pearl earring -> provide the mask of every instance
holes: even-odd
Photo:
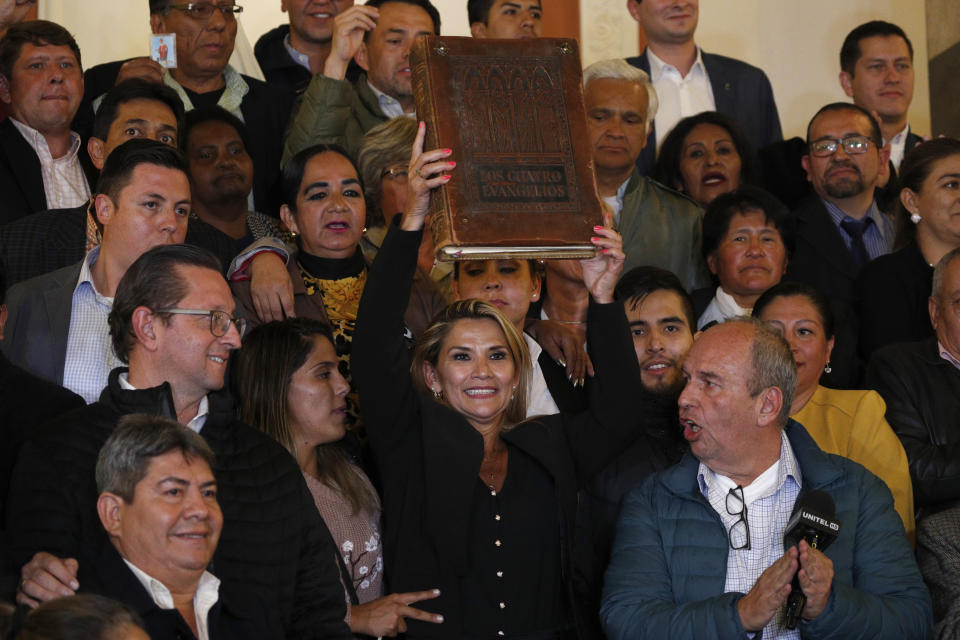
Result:
[[[828,360],[828,362],[824,368],[824,374],[828,374],[832,373],[832,368],[829,362]]]
[[[442,390],[433,390],[433,394],[436,401],[438,401],[438,402],[442,400]]]
[[[910,219],[914,224],[918,224],[922,219],[922,218],[919,214],[915,213],[910,215]]]

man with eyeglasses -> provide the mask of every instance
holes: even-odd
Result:
[[[279,181],[281,144],[293,101],[293,95],[284,88],[276,87],[239,73],[228,64],[233,51],[238,27],[237,18],[244,8],[230,0],[204,0],[196,2],[182,2],[178,0],[149,0],[151,29],[154,34],[176,33],[177,67],[166,70],[149,58],[138,58],[99,65],[88,70],[86,76],[85,105],[81,107],[81,117],[91,119],[99,97],[117,83],[132,77],[140,77],[153,82],[163,82],[177,92],[187,111],[200,106],[219,105],[247,123],[256,123],[250,129],[249,152],[254,161],[253,199],[256,211],[276,215],[279,211]]]
[[[883,482],[854,462],[822,452],[801,425],[788,418],[796,383],[796,368],[787,342],[770,327],[753,318],[738,318],[709,328],[693,344],[682,367],[686,385],[679,398],[680,423],[691,450],[678,465],[655,475],[627,495],[622,508],[610,564],[605,579],[601,616],[609,640],[641,638],[745,638],[762,632],[764,640],[811,637],[927,638],[932,628],[930,600],[890,493]],[[809,491],[825,491],[835,503],[834,520],[841,524],[836,540],[823,553],[804,541],[784,549],[784,535],[799,500]],[[784,607],[795,575],[806,599],[797,628],[790,630],[784,625]]]
[[[889,147],[883,144],[880,128],[873,116],[861,107],[848,103],[832,103],[821,108],[811,120],[807,130],[807,151],[801,161],[814,192],[792,211],[796,226],[796,247],[790,259],[784,280],[795,280],[809,284],[822,292],[831,302],[837,333],[833,361],[837,363],[831,383],[854,389],[862,370],[856,356],[856,323],[852,305],[856,299],[856,279],[867,262],[890,251],[894,237],[894,226],[891,218],[881,212],[875,199],[875,187],[885,183],[889,175]]]
[[[211,565],[222,581],[241,585],[255,592],[265,603],[287,638],[351,638],[336,561],[337,550],[317,511],[296,462],[279,443],[237,420],[230,395],[217,393],[223,386],[230,352],[239,347],[246,322],[236,316],[236,306],[216,258],[205,250],[185,244],[151,248],[130,265],[116,289],[107,346],[126,367],[114,368],[99,401],[51,423],[24,446],[14,472],[8,508],[12,523],[9,548],[11,567],[19,573],[18,602],[31,605],[83,589],[107,539],[95,509],[97,494],[94,471],[98,452],[124,415],[141,413],[173,419],[201,435],[215,453],[214,467],[225,525]]]

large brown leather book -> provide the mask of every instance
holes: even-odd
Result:
[[[426,148],[451,148],[457,165],[453,180],[433,193],[431,228],[439,260],[518,257],[535,258],[591,257],[596,253],[590,242],[594,226],[602,224],[602,207],[597,191],[583,103],[581,66],[577,42],[571,39],[516,40],[429,36],[417,39],[410,56],[418,118],[426,122]]]

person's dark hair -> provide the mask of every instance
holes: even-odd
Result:
[[[45,20],[36,20],[24,22],[10,26],[0,41],[0,73],[9,79],[12,77],[12,70],[25,44],[31,44],[37,46],[68,46],[75,55],[78,65],[82,70],[81,53],[75,39],[65,28],[53,22]]]
[[[675,274],[668,270],[653,266],[644,265],[636,267],[621,276],[614,290],[614,299],[625,304],[629,304],[634,310],[651,293],[664,290],[673,292],[679,296],[682,303],[684,315],[691,333],[696,330],[696,317],[692,300],[680,280]]]
[[[296,438],[289,423],[290,406],[288,400],[291,381],[295,373],[306,361],[314,347],[315,338],[321,336],[333,345],[333,334],[328,324],[309,318],[293,318],[266,323],[255,328],[244,339],[242,347],[236,354],[231,378],[234,395],[238,400],[241,420],[265,433],[287,448],[294,457],[298,455]],[[358,474],[346,453],[335,442],[317,446],[317,477],[332,490],[341,494],[352,508],[354,514],[376,512],[377,496]]]
[[[469,24],[480,23],[488,26],[489,14],[495,0],[468,0],[467,5],[468,18]]]
[[[128,624],[145,630],[143,622],[137,613],[129,606],[103,596],[88,594],[80,594],[74,596],[57,598],[44,603],[27,614],[14,637],[17,640],[108,640],[113,632]]]
[[[753,317],[761,318],[764,310],[775,300],[779,298],[800,296],[806,298],[817,311],[820,317],[820,322],[824,330],[825,338],[829,340],[834,336],[834,321],[829,302],[822,292],[809,284],[793,281],[785,281],[777,284],[765,291],[755,302],[752,312]]]
[[[935,138],[919,144],[907,152],[899,167],[898,186],[901,191],[906,188],[916,193],[920,192],[924,183],[930,175],[935,164],[942,159],[956,155],[960,155],[960,140],[953,138]],[[893,251],[898,250],[913,241],[916,237],[916,226],[910,219],[910,212],[898,201],[896,222],[897,226]]]
[[[364,5],[379,8],[384,4],[391,2],[397,2],[417,6],[425,10],[430,17],[433,24],[434,31],[434,35],[440,35],[441,21],[440,13],[434,5],[428,0],[368,0]],[[370,31],[365,32],[364,40],[369,35]]]
[[[119,359],[126,364],[129,360],[129,349],[136,339],[132,325],[133,312],[140,306],[150,309],[163,323],[169,323],[169,314],[158,313],[158,309],[174,307],[189,293],[190,282],[183,278],[179,267],[193,266],[210,269],[221,273],[220,261],[207,250],[193,245],[177,244],[154,247],[143,254],[128,268],[118,285],[108,321],[113,348]]]
[[[161,102],[170,108],[176,119],[179,141],[179,132],[183,131],[184,117],[184,105],[175,91],[166,85],[149,82],[138,78],[134,78],[125,81],[113,87],[106,93],[96,114],[93,125],[92,136],[101,140],[106,141],[111,127],[116,119],[119,107],[125,103],[140,99]]]
[[[756,180],[755,168],[756,162],[755,151],[747,138],[740,128],[730,117],[715,111],[708,111],[681,119],[666,136],[662,144],[655,164],[649,175],[656,180],[674,189],[685,191],[680,166],[684,152],[684,142],[692,130],[700,124],[710,124],[722,127],[729,135],[741,159],[740,184],[754,184]]]
[[[847,111],[860,114],[866,117],[870,125],[871,132],[869,136],[872,141],[876,144],[878,149],[883,145],[883,139],[880,127],[876,119],[869,111],[855,104],[846,102],[835,102],[826,105],[816,112],[809,122],[806,133],[806,145],[809,146],[813,142],[811,139],[811,130],[814,123],[822,114],[834,111]]]
[[[169,10],[173,0],[149,0],[149,6],[150,14],[166,14]]]
[[[340,145],[332,144],[319,144],[304,149],[293,156],[283,167],[281,174],[281,183],[280,187],[282,203],[287,205],[293,213],[297,213],[297,200],[302,184],[307,165],[314,156],[329,152],[337,153],[347,159],[357,172],[361,190],[364,190],[363,180],[355,163],[349,154]]]
[[[853,29],[844,39],[840,52],[840,68],[854,77],[856,64],[862,55],[860,43],[865,38],[877,36],[898,36],[904,40],[908,48],[911,61],[913,60],[914,53],[912,43],[903,30],[897,25],[885,21],[875,20],[860,25]]]
[[[181,149],[186,150],[191,132],[199,125],[208,122],[221,122],[233,128],[238,134],[245,149],[249,150],[250,146],[248,142],[247,129],[244,123],[233,114],[217,105],[210,105],[191,110],[186,115],[181,137]]]
[[[115,148],[106,159],[97,183],[95,193],[107,195],[113,202],[117,202],[121,191],[129,185],[136,167],[142,164],[149,164],[164,168],[178,170],[189,176],[186,160],[179,150],[157,141],[139,138],[126,141]]]
[[[789,259],[795,245],[793,220],[785,206],[774,196],[761,188],[748,185],[744,185],[735,191],[718,196],[707,206],[702,223],[702,254],[706,259],[715,252],[728,232],[732,218],[738,214],[742,215],[752,211],[763,211],[766,222],[772,224],[779,233]]]
[[[146,477],[152,459],[174,451],[180,452],[187,461],[198,458],[206,462],[210,469],[214,469],[214,453],[199,434],[173,420],[146,414],[130,414],[121,418],[116,427],[101,449],[96,462],[95,475],[98,493],[108,492],[116,495],[129,504],[133,502],[137,484]]]

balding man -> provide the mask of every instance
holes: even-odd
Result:
[[[796,370],[789,347],[778,334],[758,321],[744,318],[714,326],[693,343],[682,368],[687,383],[679,399],[680,421],[691,450],[677,466],[653,476],[627,496],[622,510],[612,555],[615,560],[607,570],[601,614],[608,638],[741,638],[761,631],[764,639],[813,637],[928,638],[932,629],[931,604],[888,488],[860,465],[821,451],[804,429],[787,417],[796,385]],[[796,545],[785,543],[789,521],[806,493],[824,491],[836,505],[833,519],[841,524],[836,539],[823,553],[803,539]],[[806,597],[796,629],[786,629],[784,610],[793,583]]]

